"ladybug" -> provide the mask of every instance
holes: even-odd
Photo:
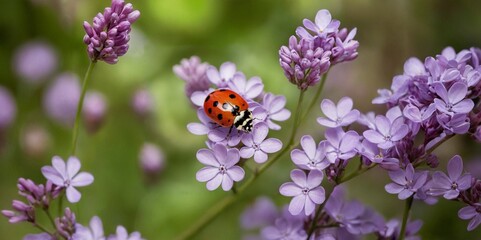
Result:
[[[246,100],[237,93],[231,90],[227,89],[217,89],[209,94],[205,99],[204,104],[204,111],[209,118],[221,126],[230,128],[234,127],[239,130],[246,132],[251,132],[253,123],[253,119],[252,112],[248,110],[248,104]]]

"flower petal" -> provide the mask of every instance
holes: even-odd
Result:
[[[52,165],[59,174],[63,179],[67,179],[66,172],[66,165],[64,161],[59,157],[58,156],[54,156],[52,159]]]
[[[81,193],[72,186],[68,186],[66,190],[66,195],[69,202],[74,203],[78,202],[81,198]]]
[[[70,180],[71,179],[77,174],[81,167],[81,164],[77,157],[71,156],[73,157],[69,157],[69,158],[67,161],[66,168],[67,172],[67,176]]]
[[[218,188],[221,184],[223,180],[223,175],[221,174],[219,174],[217,175],[209,181],[207,182],[206,186],[209,191],[212,191]]]
[[[306,200],[306,195],[300,194],[302,195],[295,196],[291,201],[288,208],[289,212],[293,215],[297,215],[303,210]]]
[[[242,180],[244,178],[245,174],[245,173],[244,169],[238,166],[233,166],[227,170],[227,173],[232,180],[237,182]]]
[[[281,185],[279,189],[280,194],[284,196],[291,197],[296,196],[302,194],[302,189],[294,183],[290,182],[289,182]]]
[[[200,149],[196,154],[196,158],[203,164],[209,166],[218,167],[219,165],[219,163],[214,155],[213,151],[209,149]]]
[[[298,186],[302,187],[306,187],[307,185],[307,181],[306,183],[307,178],[305,172],[301,170],[297,169],[293,169],[290,174],[291,178],[295,184],[296,183]]]
[[[271,138],[264,140],[259,146],[261,150],[267,153],[273,153],[279,151],[282,147],[282,142],[278,139],[272,138]]]
[[[196,177],[197,181],[202,182],[206,182],[212,179],[219,173],[219,169],[218,168],[210,167],[205,167],[201,169],[196,173]]]
[[[57,170],[50,166],[45,166],[41,168],[41,171],[45,178],[49,180],[56,185],[60,186],[64,186],[64,181],[65,181],[62,177],[58,172]]]
[[[321,183],[323,179],[323,175],[322,171],[312,170],[314,171],[310,171],[307,178],[307,188],[312,189],[313,189],[319,186]]]
[[[80,187],[89,185],[93,183],[94,179],[93,175],[89,173],[85,172],[82,172],[78,174],[71,180],[71,185],[76,187]]]
[[[261,151],[256,151],[254,154],[254,161],[258,163],[263,163],[267,161],[268,157],[268,156],[265,152]]]
[[[318,204],[322,204],[325,200],[325,192],[324,188],[320,187],[317,187],[317,188],[310,190],[308,195],[311,200],[315,203]]]
[[[241,148],[239,154],[240,152],[240,157],[245,158],[243,159],[248,159],[252,157],[253,156],[254,156],[255,151],[256,150],[250,147],[245,147],[245,146]]]
[[[253,137],[254,143],[259,144],[267,137],[269,130],[269,129],[266,123],[261,122],[252,127],[254,128],[252,133],[253,135]]]
[[[449,178],[453,181],[457,181],[460,176],[461,176],[463,169],[463,163],[461,157],[458,155],[456,155],[452,157],[448,163],[447,170]]]
[[[223,177],[222,184],[222,189],[225,191],[230,191],[228,190],[232,189],[233,185],[233,181],[228,175],[224,175]]]
[[[308,157],[310,159],[314,159],[316,153],[317,147],[315,142],[311,135],[304,135],[301,139],[300,143],[305,153]]]

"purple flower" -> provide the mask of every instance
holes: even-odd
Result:
[[[367,140],[364,139],[360,147],[358,147],[358,150],[361,155],[365,157],[370,161],[375,163],[380,164],[380,166],[388,170],[397,170],[399,167],[399,160],[395,158],[389,156],[388,152],[384,149],[380,149],[376,144],[372,143]]]
[[[133,95],[131,100],[131,104],[132,108],[137,115],[143,118],[146,117],[153,112],[154,108],[154,100],[152,96],[148,90],[143,88],[136,90]]]
[[[447,169],[448,175],[442,172],[438,171],[433,174],[428,194],[432,195],[437,196],[443,195],[444,198],[449,199],[454,199],[458,197],[461,191],[463,191],[471,187],[471,180],[472,178],[470,174],[466,174],[462,175],[463,169],[463,164],[462,160],[460,156],[456,155],[449,161]]]
[[[470,231],[474,230],[479,224],[481,224],[481,203],[477,203],[470,206],[463,207],[463,208],[458,211],[458,215],[460,219],[466,220],[471,219],[468,225],[467,230]]]
[[[326,73],[330,66],[330,58],[331,52],[319,47],[315,47],[313,41],[302,38],[298,43],[296,36],[291,36],[289,40],[289,46],[282,46],[279,52],[280,59],[279,60],[284,73],[288,80],[302,90],[306,90],[309,86],[313,86],[320,81],[320,76]]]
[[[290,197],[293,197],[289,205],[289,212],[293,215],[298,215],[303,209],[306,216],[311,215],[314,211],[317,204],[322,204],[325,199],[325,192],[324,188],[320,185],[323,179],[323,172],[315,170],[314,171],[310,171],[308,175],[303,171],[298,169],[294,169],[296,170],[292,170],[290,175],[293,182],[290,182],[282,184],[279,190],[282,195]]]
[[[3,215],[8,218],[10,223],[17,223],[26,221],[29,222],[34,223],[36,219],[35,216],[35,210],[34,206],[25,203],[21,201],[16,200],[12,200],[12,207],[15,211],[7,210],[3,210],[1,211],[2,215]]]
[[[253,204],[244,211],[241,216],[241,222],[242,228],[247,229],[251,229],[260,228],[268,225],[274,222],[277,216],[279,215],[276,207],[270,199],[266,197],[258,197]]]
[[[173,68],[174,73],[180,78],[186,82],[185,89],[186,96],[190,99],[193,92],[200,91],[204,91],[209,89],[210,83],[207,77],[206,72],[209,65],[206,63],[202,63],[200,58],[196,56],[193,56],[189,59],[182,59],[180,65],[175,65]]]
[[[66,188],[66,194],[67,198],[71,203],[75,203],[79,201],[81,197],[81,193],[74,187],[81,187],[89,185],[94,181],[94,177],[90,173],[84,172],[79,172],[81,165],[80,161],[76,157],[70,156],[66,164],[59,156],[54,156],[52,159],[52,166],[44,166],[41,170],[43,175],[49,180],[56,185]]]
[[[38,234],[29,234],[25,236],[24,236],[23,240],[56,240],[58,239],[52,236],[48,233],[40,233]]]
[[[304,19],[303,21],[304,27],[313,32],[317,35],[323,37],[330,33],[334,33],[337,32],[340,25],[340,22],[337,20],[333,20],[331,15],[329,11],[325,9],[322,9],[317,12],[315,19],[315,23],[308,19]],[[295,31],[299,34],[304,32],[305,30],[300,27]],[[309,36],[304,34],[299,35],[304,38]]]
[[[424,122],[430,118],[436,109],[435,104],[432,104],[425,108],[420,109],[413,105],[411,104],[406,106],[403,110],[403,115],[410,120],[416,123],[420,123]]]
[[[436,115],[438,123],[444,128],[446,134],[463,134],[467,133],[470,127],[470,125],[469,118],[465,115],[467,114],[456,114],[452,116],[445,114],[440,114]]]
[[[229,191],[233,186],[233,182],[241,181],[244,177],[245,173],[241,167],[234,165],[238,163],[240,158],[238,150],[234,148],[230,149],[221,144],[216,144],[210,149],[200,149],[196,155],[199,161],[206,166],[197,172],[196,179],[201,182],[207,182],[207,189],[211,191],[217,189],[222,183],[222,189],[225,191]]]
[[[414,168],[412,164],[408,164],[405,170],[401,169],[394,171],[389,171],[389,175],[393,183],[390,183],[385,186],[385,190],[389,193],[394,194],[398,194],[398,198],[401,200],[407,199],[423,187],[427,180],[428,176],[428,172],[426,171],[419,172],[415,172]]]
[[[318,123],[322,125],[330,128],[334,128],[338,127],[347,126],[354,122],[359,118],[360,114],[359,110],[352,110],[353,102],[351,98],[347,97],[342,97],[339,101],[336,106],[332,101],[328,99],[324,99],[321,103],[321,109],[324,114],[327,118],[321,117],[317,119]]]
[[[72,74],[65,73],[58,76],[54,81],[48,88],[44,96],[43,101],[43,105],[45,110],[49,117],[61,124],[69,126],[73,124],[76,114],[78,102],[80,98],[81,88],[77,76]]]
[[[473,101],[470,99],[465,99],[468,90],[467,85],[461,82],[455,82],[450,88],[448,92],[445,87],[443,83],[438,83],[434,85],[434,90],[435,88],[436,93],[441,99],[435,97],[434,102],[437,109],[442,112],[450,115],[468,113],[473,109],[474,105]]]
[[[83,40],[86,45],[87,43],[87,51],[90,58],[93,62],[100,60],[110,64],[114,64],[118,62],[118,57],[123,56],[127,51],[129,47],[128,43],[130,38],[129,34],[131,30],[131,24],[137,20],[140,15],[139,10],[134,10],[132,4],[125,4],[124,0],[112,0],[111,7],[106,7],[103,13],[98,13],[96,17],[94,17],[92,26],[85,20],[83,24],[86,34]]]
[[[68,208],[66,208],[64,212],[64,215],[60,217],[55,219],[55,223],[57,232],[65,239],[71,239],[73,234],[76,232],[76,225],[77,225],[76,221],[76,217],[74,213]]]
[[[77,223],[76,226],[76,232],[72,235],[72,240],[105,240],[103,226],[102,222],[100,218],[96,216],[94,216],[90,221],[88,228]]]
[[[320,142],[316,148],[316,144],[313,138],[309,134],[302,137],[300,142],[303,150],[298,149],[294,149],[291,153],[291,158],[294,163],[301,168],[307,170],[317,170],[321,171],[328,167],[331,163],[327,160],[326,155],[326,142]]]
[[[102,125],[104,121],[107,108],[107,104],[104,96],[102,93],[94,91],[89,91],[85,96],[83,107],[82,111],[87,130],[91,133],[97,132]]]
[[[49,75],[53,73],[57,66],[57,55],[54,49],[48,43],[41,41],[33,41],[25,44],[19,47],[16,51],[14,55],[13,63],[13,67],[16,73],[21,79],[33,84],[39,83],[46,79]]]
[[[326,156],[330,163],[335,163],[337,159],[347,160],[355,156],[357,153],[356,147],[360,144],[358,132],[352,131],[345,132],[342,128],[330,128],[325,131],[326,140],[322,142],[326,142]]]
[[[140,164],[144,172],[149,175],[156,175],[163,169],[165,164],[164,155],[160,148],[159,148],[155,145],[151,143],[144,143],[141,149],[139,158],[140,162]]]
[[[402,139],[407,135],[409,131],[409,127],[405,124],[403,118],[398,118],[391,122],[386,116],[378,115],[375,120],[376,130],[366,130],[363,134],[364,137],[371,142],[377,144],[380,148],[384,149],[388,149],[394,146],[394,143]]]
[[[291,219],[279,218],[275,221],[275,226],[269,226],[262,229],[261,234],[263,239],[270,240],[285,240],[306,239],[306,232],[302,229],[303,225],[302,221],[292,221]]]
[[[283,121],[287,120],[291,116],[291,112],[287,109],[285,109],[286,102],[286,98],[281,95],[275,95],[271,93],[266,93],[263,98],[262,104],[262,108],[266,110],[267,112],[266,118],[264,119],[267,123],[270,129],[276,130],[280,130],[282,128],[278,124],[272,121]]]
[[[268,153],[273,153],[279,151],[282,147],[282,142],[278,139],[272,138],[266,139],[269,130],[267,124],[261,122],[254,125],[253,129],[252,134],[247,134],[243,135],[242,141],[244,145],[240,150],[240,156],[243,158],[248,159],[254,156],[254,161],[258,163],[264,163],[268,158]]]
[[[115,235],[110,235],[108,238],[108,240],[143,240],[140,233],[136,231],[137,232],[133,232],[130,234],[128,234],[127,230],[122,226],[117,226]]]
[[[357,32],[356,28],[352,29],[347,35],[347,29],[343,28],[345,29],[340,30],[336,37],[335,45],[332,49],[331,63],[334,64],[353,60],[357,58],[358,54],[357,50],[359,46],[359,42],[356,40],[354,38]]]
[[[46,185],[41,184],[37,185],[30,179],[19,178],[17,186],[19,191],[18,190],[18,194],[26,198],[29,204],[33,206],[38,206],[46,209],[50,206],[50,201],[58,197],[60,193],[59,187],[53,185],[51,181],[47,181]]]
[[[263,91],[264,86],[261,79],[258,77],[253,77],[248,80],[246,80],[246,78],[244,74],[240,72],[237,72],[234,76],[232,80],[229,82],[227,84],[230,89],[244,97],[246,99],[254,99],[260,95]]]
[[[1,108],[0,115],[0,129],[2,129],[8,127],[13,121],[15,117],[16,113],[16,107],[15,102],[12,96],[9,91],[5,88],[1,86],[0,87],[0,110]]]
[[[225,62],[220,66],[219,70],[213,66],[208,67],[206,74],[209,81],[215,85],[219,88],[224,88],[228,86],[228,82],[232,81],[236,72],[237,72],[235,64],[230,62]]]

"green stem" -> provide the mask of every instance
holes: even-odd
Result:
[[[302,119],[301,122],[303,122],[314,107],[318,102],[325,84],[326,80],[327,80],[328,72],[326,72],[322,77],[320,81],[319,86],[307,109],[301,119]]]
[[[343,178],[339,181],[338,180],[338,184],[340,184],[348,181],[364,173],[377,166],[377,164],[372,164],[371,166],[364,168],[361,169],[350,174]]]
[[[33,223],[34,227],[35,227],[44,232],[50,235],[50,236],[54,236],[52,235],[54,234],[49,231],[44,227],[38,223]]]
[[[322,210],[323,210],[326,203],[334,190],[335,186],[326,190],[325,197],[325,201],[318,207],[308,231],[308,237],[305,239],[310,239],[316,228],[316,224],[320,215],[321,215]]]
[[[274,163],[279,159],[286,153],[293,149],[296,144],[294,144],[294,140],[297,133],[297,125],[300,118],[301,107],[304,95],[304,91],[301,91],[299,97],[295,113],[293,125],[293,129],[287,145],[285,145],[283,149],[270,160],[263,165],[241,186],[237,189],[236,194],[232,194],[227,196],[218,203],[212,206],[203,216],[176,239],[189,239],[196,235],[200,231],[216,218],[222,211],[233,203],[234,203],[238,196],[254,183],[256,179],[270,167]]]
[[[60,193],[58,208],[58,216],[61,216],[63,211],[63,206],[64,194],[66,194],[64,190],[62,193]]]
[[[412,196],[406,200],[405,205],[403,216],[402,225],[399,238],[400,240],[404,240],[405,236],[406,227],[409,216],[410,211],[413,201],[413,196]]]
[[[96,64],[96,61],[91,61],[89,65],[83,80],[81,95],[77,106],[77,110],[75,120],[73,131],[72,143],[71,150],[71,156],[75,156],[76,148],[78,137],[81,114],[81,113],[83,106],[84,99],[90,77],[93,70]]]
[[[47,209],[43,209],[46,214],[48,217],[53,227],[56,228],[56,227],[53,217],[51,215],[49,210]]]

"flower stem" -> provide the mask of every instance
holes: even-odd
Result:
[[[405,236],[406,227],[407,223],[407,221],[409,217],[410,210],[413,202],[413,196],[412,196],[406,200],[405,205],[403,216],[402,225],[399,238],[400,240],[404,240]]]
[[[53,236],[53,234],[44,227],[38,223],[33,223],[34,227],[35,227],[44,232],[50,235],[51,236]]]
[[[274,163],[279,159],[286,153],[293,149],[296,144],[294,144],[294,140],[297,133],[297,126],[300,119],[301,106],[303,101],[304,93],[306,91],[301,91],[298,100],[293,123],[292,127],[293,127],[288,143],[284,147],[283,149],[270,160],[263,165],[243,184],[237,189],[236,194],[232,194],[227,196],[218,203],[212,206],[203,216],[176,239],[189,239],[196,235],[200,231],[216,218],[222,211],[233,203],[234,203],[238,196],[254,183],[256,179],[270,167]]]
[[[359,169],[359,170],[352,173],[343,178],[341,178],[338,182],[338,184],[340,184],[348,181],[364,173],[377,166],[377,164],[375,163],[368,167]]]
[[[77,109],[74,126],[73,131],[72,143],[71,150],[71,156],[75,156],[76,148],[78,137],[81,114],[82,109],[85,95],[89,80],[90,80],[91,73],[96,65],[96,61],[91,61],[85,74],[82,87],[81,94],[77,107]]]
[[[46,214],[48,217],[53,227],[56,228],[54,220],[50,213],[51,212],[47,209],[43,209]]]
[[[316,226],[318,219],[321,214],[322,210],[323,210],[326,203],[334,190],[335,186],[326,189],[325,197],[325,201],[318,207],[308,231],[308,237],[305,239],[310,239],[316,228]]]
[[[319,84],[319,87],[318,87],[316,92],[304,114],[301,119],[301,123],[305,120],[308,115],[312,110],[317,103],[318,105],[318,102],[325,84],[326,80],[327,80],[328,72],[326,72],[322,77]]]

